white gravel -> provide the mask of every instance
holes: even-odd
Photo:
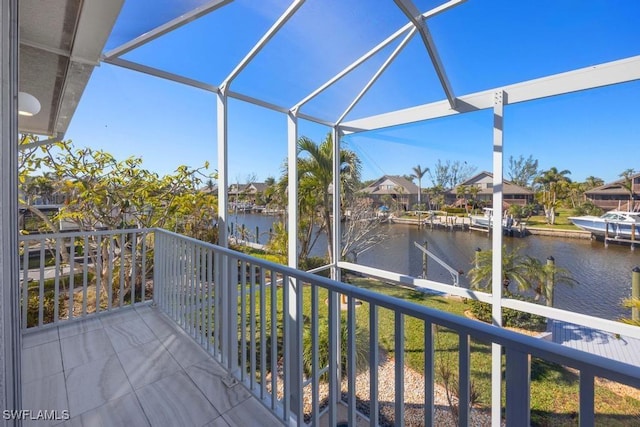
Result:
[[[378,370],[378,398],[380,409],[379,422],[381,426],[394,426],[395,414],[395,373],[394,360],[386,358],[381,354]],[[409,426],[424,426],[424,379],[423,375],[405,366],[404,373],[404,400],[405,404],[404,425]],[[455,426],[456,424],[452,415],[444,387],[435,383],[434,408],[434,426]],[[369,406],[369,369],[356,376],[356,386],[357,410],[368,416]],[[490,410],[485,409],[472,408],[469,426],[491,426]],[[311,384],[304,388],[303,407],[305,414],[311,414],[312,403]],[[319,399],[321,408],[325,405],[328,394],[328,384],[322,382],[319,386]],[[346,404],[347,379],[343,378],[341,386],[343,398]],[[278,398],[283,396],[282,381],[278,381]],[[358,425],[368,425],[368,421],[359,416]],[[266,382],[270,386],[270,377]]]

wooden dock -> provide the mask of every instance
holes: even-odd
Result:
[[[633,338],[620,336],[610,333],[566,322],[551,319],[549,329],[552,334],[552,341],[559,344],[570,347],[618,361],[636,366],[640,365],[640,340]]]

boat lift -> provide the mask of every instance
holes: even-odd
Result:
[[[458,287],[459,285],[459,279],[460,273],[423,246],[418,243],[414,241],[414,245],[423,252],[424,255],[430,257],[448,271],[452,275],[453,286]],[[423,273],[417,278],[427,279],[426,274],[426,268],[423,268]],[[422,261],[426,263],[426,260]]]

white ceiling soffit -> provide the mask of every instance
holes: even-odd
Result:
[[[19,131],[44,135],[64,135],[83,92],[94,68],[99,62],[100,56],[122,6],[125,0],[20,0],[20,39],[19,90],[35,96],[40,102],[42,107],[39,113],[31,117],[19,116]]]

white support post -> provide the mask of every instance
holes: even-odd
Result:
[[[298,301],[301,301],[301,290],[302,282],[289,276],[288,281],[288,314],[287,318],[288,326],[286,330],[290,334],[288,342],[290,346],[287,360],[288,364],[287,371],[290,377],[289,383],[291,386],[288,391],[290,400],[290,407],[296,420],[302,420],[303,416],[298,385],[302,383],[302,361],[301,357],[302,349],[302,320],[298,311]],[[297,154],[298,120],[294,112],[288,112],[287,117],[288,141],[288,253],[288,265],[292,268],[298,268],[298,243],[297,238],[298,216],[298,173]]]
[[[341,165],[340,150],[340,141],[341,133],[338,127],[334,127],[332,131],[333,147],[333,171],[332,175],[333,197],[333,203],[332,252],[331,256],[332,260],[332,279],[341,281],[340,272],[337,265],[340,260],[341,248],[341,215],[340,196],[341,192],[340,179],[340,169]]]
[[[217,98],[217,136],[218,168],[218,234],[219,238],[218,244],[223,247],[228,247],[227,234],[228,196],[228,122],[227,99],[226,93],[219,91],[216,96]]]
[[[0,188],[0,408],[21,410],[21,344],[19,279],[18,230],[18,121],[17,116],[18,74],[18,0],[3,0],[0,4]],[[9,420],[1,420],[0,425],[4,426],[13,425]]]
[[[222,317],[222,325],[220,325],[223,361],[226,357],[226,365],[231,372],[235,372],[238,365],[237,360],[237,331],[238,319],[237,314],[238,310],[237,269],[232,268],[231,261],[227,256],[219,256],[220,262],[216,264],[216,275],[218,279],[215,284],[216,292],[221,298],[216,300],[221,303]],[[228,237],[227,232],[228,218],[228,123],[227,94],[222,90],[217,93],[217,132],[218,154],[218,228],[219,246],[228,247]]]
[[[288,215],[287,219],[288,229],[288,266],[294,268],[298,268],[298,243],[297,238],[298,216],[298,169],[297,158],[298,120],[294,113],[290,112],[287,116],[288,142],[288,203]]]
[[[502,267],[502,231],[503,177],[503,116],[505,92],[499,91],[495,93],[494,105],[493,142],[493,207],[492,230],[492,309],[493,325],[502,326],[502,309],[501,305],[503,272]],[[501,410],[501,384],[502,378],[501,355],[501,346],[497,344],[492,344],[492,427],[500,426]]]

